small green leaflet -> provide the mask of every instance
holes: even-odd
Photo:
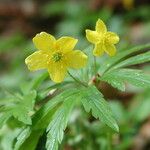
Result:
[[[119,89],[120,90],[124,90],[124,89],[123,85],[125,81],[127,81],[132,84],[136,86],[143,87],[147,88],[150,87],[150,76],[148,74],[144,74],[141,70],[131,69],[115,69],[117,70],[113,70],[106,73],[100,78],[100,80],[105,81],[109,83],[113,86]],[[120,84],[120,85],[118,84],[119,82]]]
[[[132,65],[139,64],[147,62],[150,62],[150,51],[147,52],[143,54],[140,54],[133,57],[127,59],[119,63],[112,68],[115,69],[127,66]]]
[[[119,132],[119,128],[114,118],[111,110],[108,103],[104,100],[103,95],[99,92],[95,86],[91,86],[87,88],[86,88],[81,92],[80,93],[82,103],[84,107],[87,112],[91,112],[89,111],[92,110],[92,114],[95,118],[99,118],[99,119],[110,127],[114,130],[118,132]]]
[[[19,120],[20,121],[26,124],[30,124],[32,123],[31,120],[30,113],[34,112],[33,111],[34,103],[35,103],[36,93],[35,91],[31,91],[29,94],[22,96],[12,95],[11,100],[12,98],[12,101],[7,103],[3,106],[3,110],[0,115],[2,119],[1,119],[0,123],[0,127],[12,116]]]
[[[58,148],[58,144],[61,143],[62,139],[63,139],[64,131],[67,125],[67,124],[71,111],[72,110],[75,103],[75,99],[77,99],[73,96],[69,97],[68,97],[62,105],[56,112],[53,117],[52,120],[48,126],[47,129],[48,134],[47,135],[47,139],[46,146],[47,150],[57,150]]]
[[[22,131],[17,138],[17,143],[16,141],[14,150],[28,150],[26,149],[31,150],[35,150],[37,146],[39,139],[42,135],[44,131],[45,130],[31,130],[33,129],[29,127],[25,127]]]
[[[121,91],[125,91],[125,85],[123,81],[121,80],[123,79],[115,78],[111,76],[108,77],[104,75],[104,77],[103,75],[100,79],[99,77],[99,80],[104,81],[110,84],[111,86],[112,84],[112,87],[116,88]]]
[[[129,49],[127,50],[122,51],[118,52],[114,57],[107,58],[109,59],[105,62],[104,63],[100,68],[99,70],[101,73],[102,74],[106,72],[107,71],[113,67],[111,66],[115,66],[115,64],[117,64],[122,60],[124,60],[132,54],[133,54],[138,51],[148,48],[150,48],[150,43],[148,44],[140,45]]]
[[[21,132],[17,138],[17,142],[15,144],[14,150],[18,150],[19,148],[26,139],[30,136],[31,132],[31,131],[30,127],[27,127],[23,129],[22,128]]]

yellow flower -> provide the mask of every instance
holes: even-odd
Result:
[[[108,55],[113,56],[115,55],[116,51],[116,49],[114,45],[115,44],[119,42],[119,38],[118,35],[112,32],[107,31],[107,29],[103,21],[99,19],[98,20],[96,23],[96,28],[95,26],[96,30],[95,28],[96,31],[88,30],[86,30],[86,37],[88,41],[96,45],[95,46],[95,47],[93,51],[93,55],[96,56],[101,56],[104,52],[105,51]]]
[[[51,35],[45,32],[40,32],[42,33],[38,34],[33,38],[33,42],[35,46],[38,50],[29,56],[25,59],[25,63],[26,63],[29,69],[29,70],[33,71],[41,69],[48,69],[50,76],[53,81],[58,83],[63,81],[66,74],[68,68],[72,68],[77,69],[81,68],[85,66],[87,61],[87,57],[82,51],[78,50],[73,50],[78,40],[70,37],[63,37],[57,40]]]

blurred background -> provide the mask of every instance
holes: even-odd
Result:
[[[120,42],[117,46],[118,51],[133,46],[143,44],[150,42],[150,0],[0,0],[0,89],[0,98],[3,98],[3,88],[9,89],[13,92],[19,90],[22,83],[39,75],[39,72],[34,73],[30,73],[25,65],[24,60],[27,56],[35,51],[35,48],[32,43],[32,39],[35,35],[37,33],[44,31],[56,36],[58,38],[65,35],[68,36],[72,36],[79,39],[79,42],[77,46],[80,49],[85,49],[89,44],[85,37],[85,29],[93,29],[98,18],[102,19],[107,25],[109,30],[117,33],[120,37]],[[110,102],[112,108],[118,121],[120,128],[120,135],[112,133],[112,144],[114,150],[150,150],[150,89],[140,89],[127,85],[127,89],[126,92],[120,92],[107,85],[102,85],[102,90],[104,95]],[[77,108],[72,115],[72,119],[68,128],[70,132],[66,131],[64,140],[62,144],[62,149],[69,150],[106,150],[107,144],[107,135],[108,129],[98,121],[95,120],[86,115],[82,110]],[[0,150],[11,150],[12,141],[16,133],[10,128],[7,133],[1,129],[0,134]],[[136,66],[136,67],[150,72],[150,64],[144,64]],[[43,150],[42,144],[36,149]]]

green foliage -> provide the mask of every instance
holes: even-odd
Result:
[[[114,118],[111,110],[108,103],[104,100],[103,95],[95,88],[97,87],[92,86],[88,88],[87,88],[80,94],[81,96],[82,102],[84,107],[87,112],[91,112],[89,111],[92,110],[92,115],[96,118],[98,118],[103,122],[116,131],[119,132],[119,128]]]
[[[99,149],[104,150],[109,149],[112,145],[112,149],[119,150],[131,149],[133,142],[142,125],[146,123],[150,115],[149,107],[150,105],[150,93],[149,95],[150,79],[149,73],[150,51],[149,53],[150,44],[145,44],[126,49],[125,46],[142,42],[146,40],[149,41],[149,24],[147,24],[147,31],[145,30],[148,40],[141,36],[142,41],[131,41],[136,35],[132,35],[135,26],[142,34],[141,25],[145,29],[145,21],[140,24],[134,23],[127,24],[127,21],[132,20],[139,17],[143,20],[149,20],[149,6],[141,6],[136,10],[135,8],[127,12],[125,16],[115,13],[113,16],[113,11],[105,7],[100,9],[96,9],[98,5],[82,1],[75,2],[69,1],[53,1],[40,3],[40,12],[35,12],[38,16],[23,16],[21,25],[26,26],[26,31],[22,31],[26,34],[20,33],[10,34],[10,30],[5,33],[8,37],[0,37],[0,50],[2,61],[1,66],[1,74],[0,83],[1,87],[6,87],[11,90],[13,94],[8,93],[6,98],[0,90],[0,128],[0,150],[34,150],[38,149],[43,150],[47,149],[49,150],[68,149],[95,150]],[[38,72],[34,74],[28,72],[24,65],[24,60],[27,55],[33,49],[33,45],[22,35],[30,36],[30,40],[32,35],[42,29],[49,31],[49,33],[55,32],[56,37],[64,35],[69,35],[74,36],[79,39],[78,48],[84,51],[89,57],[87,66],[77,71],[70,71],[72,75],[82,82],[86,83],[89,87],[84,87],[80,83],[76,82],[68,76],[63,83],[55,84],[50,81],[48,73]],[[103,19],[108,25],[112,32],[114,30],[120,35],[120,39],[125,39],[120,42],[117,49],[117,55],[113,57],[104,56],[100,57],[95,61],[92,52],[94,46],[88,46],[85,37],[85,29],[94,27],[94,23],[97,18]],[[101,81],[105,81],[114,87],[124,92],[117,91],[120,97],[115,97],[115,100],[106,101],[107,93],[112,92],[107,90],[103,97],[100,87]],[[132,85],[125,93],[126,84],[128,88],[128,83],[142,88],[142,91]],[[21,82],[21,94],[17,94],[17,90]],[[100,76],[95,83],[95,79],[97,72]],[[125,98],[131,91],[132,98]],[[141,70],[131,69],[131,67],[140,67]],[[129,35],[129,27],[131,25],[131,32]],[[145,74],[142,68],[147,68]],[[110,128],[118,132],[116,133],[112,132]],[[18,20],[11,24],[14,25]],[[28,20],[27,25],[25,19]]]
[[[75,99],[72,95],[72,97],[68,97],[63,104],[55,113],[53,117],[51,122],[50,123],[47,128],[47,133],[48,131],[47,137],[46,148],[49,150],[57,150],[58,148],[58,141],[60,144],[63,138],[64,131],[67,125],[68,120],[72,109],[75,103]]]
[[[33,110],[36,96],[36,92],[34,91],[32,91],[26,95],[20,96],[22,95],[11,95],[11,101],[8,102],[10,103],[5,103],[4,107],[2,104],[1,107],[3,108],[1,112],[1,118],[2,118],[0,122],[0,126],[1,126],[12,116],[19,120],[20,121],[26,124],[32,124],[31,119],[31,115],[29,115],[33,113]]]
[[[63,110],[64,112],[64,108],[67,111],[63,117],[69,115],[68,109],[69,111],[70,107],[73,103],[72,104],[72,99],[74,100],[72,96],[76,96],[78,90],[74,89],[70,90],[67,90],[58,95],[52,99],[37,111],[34,115],[32,120],[32,124],[31,128],[27,127],[28,128],[23,129],[21,133],[17,139],[17,143],[15,145],[16,150],[24,150],[24,148],[28,142],[28,147],[30,147],[30,150],[34,150],[34,148],[35,148],[40,136],[42,135],[46,127],[50,128],[51,124],[51,120],[53,122],[54,119],[54,123],[56,119],[56,121],[57,121],[59,112],[62,113]],[[31,140],[36,134],[36,138],[34,138],[34,141],[30,142],[30,138]],[[65,123],[63,121],[65,120],[61,120],[61,122],[57,122],[55,123],[61,123],[61,124]],[[48,141],[52,140],[54,140],[49,137],[48,136]],[[56,135],[53,133],[49,132],[49,134],[53,134]],[[58,106],[61,105],[61,108],[60,106],[60,110]],[[60,133],[60,129],[59,127],[59,131]],[[64,102],[64,103],[61,102],[65,101]],[[66,104],[64,105],[61,104]],[[47,125],[50,124],[49,126]],[[53,116],[54,114],[54,118]],[[54,130],[53,132],[55,132]],[[68,111],[68,114],[67,113]],[[57,130],[56,131],[57,133]]]
[[[14,150],[18,150],[19,148],[22,144],[29,136],[31,133],[31,131],[29,127],[28,127],[24,129],[23,129],[17,138],[17,141],[15,145]]]
[[[141,70],[131,69],[115,69],[117,70],[113,70],[106,73],[100,78],[102,81],[106,81],[107,82],[116,88],[118,88],[120,90],[124,91],[125,89],[125,84],[124,86],[125,81],[127,81],[132,84],[136,86],[147,88],[150,87],[150,76],[148,74],[144,74]]]
[[[19,135],[17,139],[17,143],[16,141],[14,149],[17,150],[26,150],[27,146],[29,148],[27,149],[34,150],[35,150],[37,146],[39,138],[40,138],[41,135],[42,137],[43,131],[44,130],[35,130],[31,131],[31,128],[27,127],[26,128],[22,130],[22,131]]]
[[[33,129],[40,129],[47,128],[45,127],[49,124],[49,120],[50,121],[52,116],[55,112],[56,111],[58,106],[64,101],[70,97],[75,96],[77,96],[75,95],[79,92],[78,91],[77,89],[69,89],[67,90],[66,90],[59,94],[55,97],[49,101],[44,106],[39,109],[33,117]]]
[[[127,118],[127,114],[125,109],[123,105],[122,106],[121,102],[117,101],[112,101],[111,103],[110,101],[110,106],[114,115],[116,119],[119,124],[126,122]]]
[[[24,150],[24,147],[37,131],[38,134],[36,136],[35,142],[31,142],[33,143],[29,145],[31,150],[35,148],[40,135],[44,133],[44,131],[47,126],[47,137],[46,148],[49,150],[57,150],[58,148],[58,144],[60,144],[63,138],[64,131],[67,125],[68,120],[72,109],[75,104],[76,104],[77,100],[82,102],[85,108],[85,110],[89,112],[91,108],[93,113],[92,113],[94,117],[98,118],[112,128],[118,132],[119,129],[114,119],[111,111],[109,106],[105,100],[103,98],[102,94],[93,86],[87,88],[66,90],[60,94],[55,97],[37,111],[33,117],[32,122],[32,126],[27,128],[23,129],[17,139],[17,143],[15,145],[15,150]]]
[[[146,52],[144,54],[140,54],[129,58],[119,63],[112,68],[114,69],[118,69],[116,68],[124,67],[132,65],[141,64],[146,62],[150,62],[150,51]]]
[[[26,82],[22,83],[20,88],[21,88],[22,93],[25,94],[29,93],[30,91],[38,88],[38,87],[42,82],[43,81],[48,77],[48,73],[46,72],[41,75],[37,77],[31,82],[30,83]]]
[[[31,82],[24,82],[21,86],[21,90],[24,95],[16,94],[10,94],[11,96],[0,101],[0,114],[1,116],[0,125],[6,124],[7,122],[12,116],[23,123],[20,132],[16,138],[16,142],[14,146],[14,150],[26,150],[26,144],[30,150],[35,150],[39,142],[40,137],[44,135],[46,130],[47,137],[45,147],[49,150],[57,150],[61,144],[64,134],[64,130],[66,129],[69,118],[73,109],[76,104],[84,106],[85,111],[89,113],[91,111],[92,116],[96,118],[100,119],[100,121],[108,126],[117,132],[119,132],[119,128],[114,118],[113,113],[114,113],[116,117],[118,122],[124,124],[128,117],[125,113],[125,110],[121,107],[120,103],[111,103],[110,107],[105,100],[101,92],[93,85],[89,85],[85,88],[80,80],[83,79],[86,84],[98,70],[101,69],[103,74],[100,78],[99,76],[97,81],[103,81],[107,82],[117,89],[124,91],[125,89],[125,83],[128,82],[134,85],[141,87],[146,88],[150,87],[150,79],[149,75],[140,70],[135,69],[121,68],[127,66],[149,62],[149,52],[144,53],[136,55],[134,53],[142,50],[149,47],[149,43],[148,45],[139,46],[125,51],[121,51],[115,56],[107,61],[104,66],[99,68],[99,65],[94,66],[95,64],[93,63],[94,59],[91,52],[92,47],[89,47],[86,49],[91,51],[88,54],[90,58],[88,66],[86,69],[82,69],[80,73],[76,74],[79,82],[78,84],[70,79],[61,84],[52,84],[44,86],[45,87],[42,91],[40,87],[44,80],[47,80],[48,74],[44,73],[37,77]],[[136,120],[140,121],[148,116],[148,107],[145,107],[149,104],[148,100],[141,104],[139,110],[143,112],[139,115],[133,111],[129,114],[129,117],[135,116]],[[48,93],[52,90],[57,91],[59,94],[51,98],[46,99],[46,104],[44,101]],[[37,102],[38,110],[34,109],[36,105],[35,106],[35,102]],[[34,89],[38,92],[37,97]],[[106,149],[106,142],[104,146]],[[117,115],[118,111],[120,115]],[[72,72],[73,74],[76,72]],[[106,131],[108,130],[106,127]]]
[[[150,44],[146,44],[142,45],[136,46],[126,50],[123,50],[117,53],[116,56],[115,56],[111,58],[111,57],[107,59],[104,63],[99,69],[100,73],[102,74],[104,73],[113,67],[120,62],[121,62],[129,57],[130,57],[137,52],[147,48],[150,48]]]

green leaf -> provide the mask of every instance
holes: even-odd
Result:
[[[29,137],[24,136],[24,140],[23,138],[20,142],[19,140],[17,146],[19,149],[20,150],[26,150],[26,146],[27,144],[29,149],[30,147],[30,150],[34,150],[36,146],[40,136],[42,135],[45,129],[48,125],[50,121],[51,121],[53,116],[58,109],[61,103],[66,100],[73,95],[75,95],[79,92],[78,91],[77,89],[69,89],[64,91],[55,97],[50,100],[37,111],[34,115],[32,120],[32,124],[31,133]],[[25,140],[24,141],[24,142],[21,141]],[[32,143],[31,141],[32,139]]]
[[[114,79],[114,78],[110,76],[108,77],[103,76],[105,77],[99,78],[101,81],[104,81],[110,84],[112,87],[116,88],[121,91],[125,91],[125,86],[124,82],[120,79],[119,78],[117,79],[118,78]]]
[[[9,126],[5,126],[4,128],[0,130],[0,149],[3,150],[14,150],[13,147],[14,141],[19,133],[20,129],[19,131],[19,128],[16,128],[10,129]]]
[[[49,150],[57,150],[58,148],[58,143],[61,143],[62,139],[63,139],[64,131],[67,125],[68,120],[72,109],[75,103],[75,98],[77,97],[73,97],[77,95],[75,95],[73,96],[67,97],[65,100],[65,101],[59,109],[58,107],[58,109],[52,119],[52,120],[48,126],[47,131],[48,132],[47,137],[46,148]]]
[[[15,145],[14,150],[18,150],[24,141],[30,136],[31,132],[31,131],[30,127],[27,127],[23,129],[17,138],[17,141]]]
[[[11,116],[11,114],[9,113],[4,113],[6,114],[1,113],[0,116],[0,128],[2,128],[2,127],[7,121]]]
[[[19,95],[20,96],[16,95],[12,95],[11,99],[13,100],[7,103],[3,106],[3,112],[1,112],[1,119],[2,117],[0,124],[1,126],[4,123],[12,116],[19,120],[20,121],[26,124],[31,124],[31,118],[30,113],[33,113],[33,109],[35,101],[36,96],[36,92],[34,91],[32,91],[28,94],[23,96],[23,97]]]
[[[53,98],[47,103],[37,111],[33,117],[33,121],[32,119],[33,124],[33,128],[36,129],[41,129],[45,128],[45,124],[46,126],[48,122],[49,124],[49,117],[47,116],[50,116],[50,119],[52,115],[56,109],[57,106],[64,101],[69,97],[74,96],[72,95],[77,95],[78,93],[78,89],[72,88],[74,89],[69,89],[64,91],[55,97]],[[55,109],[55,110],[52,109],[56,108]]]
[[[55,85],[55,83],[51,85],[50,86],[45,88],[46,89],[42,89],[38,94],[38,96],[40,99],[44,99],[51,90],[55,89],[59,89],[64,88],[64,86],[71,84],[75,83],[73,82],[75,81],[65,81],[61,83],[56,83]]]
[[[119,81],[123,82],[127,81],[132,84],[136,86],[147,88],[150,87],[150,76],[148,74],[144,74],[141,70],[131,69],[116,69],[118,70],[113,70],[108,72],[101,77],[101,80],[105,81],[111,84],[112,85],[119,84],[116,82],[121,82]],[[121,90],[121,87],[118,87],[118,89],[120,88]],[[115,87],[117,87],[116,85]]]
[[[14,150],[25,150],[29,149],[30,150],[35,150],[38,143],[39,139],[42,135],[44,131],[45,130],[30,130],[32,129],[28,127],[26,128],[25,128],[19,136],[17,140],[18,140],[15,146],[16,149]],[[27,131],[24,131],[25,130]]]
[[[81,94],[80,92],[82,103],[84,107],[87,112],[91,112],[89,111],[92,110],[92,115],[96,118],[98,118],[103,122],[116,131],[119,132],[119,128],[114,118],[111,110],[108,103],[104,100],[103,95],[97,90],[95,86],[90,86],[92,87],[89,87],[83,90]]]
[[[129,57],[136,52],[147,48],[150,48],[150,43],[148,44],[140,45],[129,49],[127,50],[122,51],[118,52],[114,57],[107,58],[109,59],[102,65],[100,69],[99,69],[101,74],[103,74],[109,70],[110,69],[121,61],[124,60]]]
[[[140,54],[138,55],[127,59],[114,66],[113,69],[117,69],[118,68],[127,66],[132,65],[139,64],[147,62],[150,62],[150,51],[147,52],[143,54]]]

